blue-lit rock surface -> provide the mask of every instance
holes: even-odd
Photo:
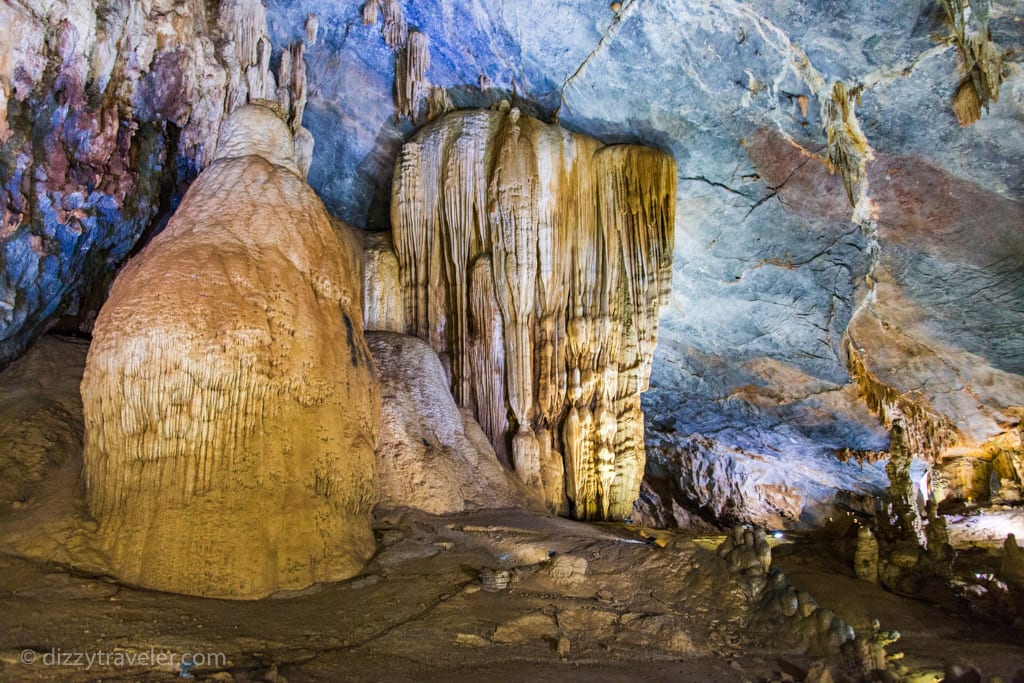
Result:
[[[847,342],[852,343],[878,381],[953,422],[958,431],[955,453],[973,453],[998,434],[1014,434],[1024,399],[1024,140],[1024,1],[993,0],[990,13],[991,38],[1007,53],[1000,97],[973,126],[959,126],[950,102],[963,74],[941,5],[908,0],[855,3],[626,0],[615,13],[604,2],[502,0],[410,0],[400,4],[408,26],[429,40],[428,84],[443,88],[455,107],[488,106],[513,96],[526,111],[605,141],[641,142],[672,152],[679,168],[673,297],[663,316],[646,410],[650,472],[660,478],[658,498],[677,497],[693,510],[776,522],[826,515],[838,489],[869,493],[886,482],[878,466],[838,463],[835,449],[885,450],[888,436],[867,409],[847,370]],[[2,153],[4,272],[0,358],[9,360],[60,315],[77,310],[86,319],[90,304],[77,303],[122,262],[203,160],[198,145],[177,140],[188,130],[215,131],[220,114],[212,98],[221,62],[196,56],[198,9],[180,12],[160,50],[141,53],[139,69],[124,78],[132,97],[118,99],[119,145],[111,161],[93,162],[87,152],[106,128],[93,121],[109,102],[88,99],[96,57],[80,69],[84,105],[64,107],[53,69],[32,77],[18,100],[13,65],[20,52],[0,42],[7,110]],[[274,46],[304,39],[307,13],[319,14],[317,41],[306,48],[308,99],[303,124],[317,140],[309,180],[332,212],[355,226],[386,229],[394,155],[417,126],[396,114],[393,97],[396,53],[381,37],[382,18],[366,26],[358,3],[270,2],[267,10]],[[856,222],[840,178],[828,173],[822,108],[836,80],[864,87],[855,112],[871,150],[865,196]],[[208,87],[172,87],[174,74],[203,74]],[[91,3],[71,1],[73,18],[95,12]],[[21,16],[38,3],[20,2],[1,11]],[[166,7],[199,7],[167,0]]]

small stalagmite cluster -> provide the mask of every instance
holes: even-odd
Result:
[[[456,402],[473,410],[499,455],[531,489],[542,493],[550,510],[584,519],[622,519],[628,516],[639,491],[645,460],[640,394],[647,388],[660,308],[671,286],[676,170],[672,157],[658,150],[632,145],[607,146],[505,108],[501,111],[470,111],[451,114],[424,129],[402,149],[393,183],[392,221],[407,332],[425,339],[444,357]]]
[[[82,387],[86,432],[84,466],[89,506],[97,520],[111,569],[121,580],[167,591],[228,598],[259,598],[277,590],[302,588],[316,582],[348,578],[360,570],[375,548],[369,520],[374,497],[374,456],[380,412],[380,392],[362,330],[359,276],[345,242],[340,240],[322,203],[299,175],[293,134],[273,108],[250,104],[237,110],[225,124],[216,158],[191,187],[167,227],[121,272],[96,322]]]

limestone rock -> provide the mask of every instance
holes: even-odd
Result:
[[[669,151],[679,163],[673,299],[659,322],[659,348],[645,402],[646,437],[658,431],[666,459],[684,455],[689,443],[708,438],[718,467],[760,478],[718,508],[734,519],[786,516],[800,504],[808,514],[833,501],[837,484],[873,494],[874,472],[827,463],[835,449],[884,451],[887,437],[859,405],[839,400],[849,389],[847,339],[879,381],[953,422],[967,449],[1016,424],[1007,413],[1024,395],[1021,222],[1024,179],[1019,131],[1024,35],[1013,3],[974,3],[969,21],[951,27],[939,3],[872,3],[870,11],[839,13],[824,2],[625,3],[616,14],[600,3],[566,0],[541,18],[526,0],[429,2],[289,3],[110,0],[19,0],[0,5],[0,235],[5,255],[0,283],[0,364],[13,359],[54,321],[86,332],[117,268],[155,232],[212,152],[224,115],[254,96],[309,103],[300,119],[318,140],[309,178],[332,211],[356,224],[384,227],[395,156],[412,128],[390,96],[428,91],[428,109],[439,112],[443,93],[459,107],[488,107],[503,99],[599,139],[641,141]],[[845,156],[868,183],[858,222],[852,223],[842,177],[828,175],[828,137],[842,131],[858,124],[875,159]],[[757,371],[766,360],[811,379],[794,392],[788,376]],[[763,472],[802,472],[785,496]],[[301,89],[295,44],[306,40],[307,86]],[[828,105],[838,80],[848,85],[845,102],[857,118],[843,117],[843,98]],[[703,471],[686,475],[709,490]],[[360,5],[364,10],[373,27],[358,26]],[[321,29],[312,45],[310,11]],[[269,67],[288,61],[287,78]]]
[[[368,332],[366,338],[378,372],[383,398],[380,438],[376,453],[379,504],[382,508],[407,506],[438,514],[485,508],[539,507],[539,500],[501,465],[487,439],[471,414],[456,405],[450,393],[440,361],[429,345],[417,338],[389,332]]]
[[[261,0],[234,0],[209,4],[187,0],[156,2],[137,0],[64,0],[55,3],[31,1],[0,4],[0,25],[6,27],[0,45],[0,238],[6,258],[0,264],[0,366],[12,360],[63,315],[62,326],[87,332],[117,269],[157,229],[199,171],[212,160],[225,116],[252,99],[276,99],[279,80],[288,99],[283,109],[292,124],[304,156],[311,159],[311,134],[301,126],[305,97],[304,60],[289,51],[287,79],[272,73],[266,8]]]
[[[870,529],[863,525],[858,531],[854,563],[855,573],[859,579],[872,583],[877,583],[878,579],[879,545]]]
[[[168,225],[120,274],[98,319],[82,385],[86,432],[84,463],[90,511],[97,519],[113,573],[124,581],[168,591],[232,598],[258,598],[280,589],[295,589],[356,574],[374,550],[370,522],[380,394],[362,329],[359,275],[319,200],[298,174],[290,129],[270,108],[253,105],[239,109],[227,122],[216,161],[195,181]]]
[[[539,640],[557,640],[560,634],[553,618],[541,612],[534,612],[519,616],[499,625],[492,636],[492,641],[496,643],[513,644]]]
[[[674,228],[675,165],[670,156],[654,149],[628,145],[608,146],[526,116],[514,107],[505,112],[472,111],[450,114],[427,127],[405,145],[398,161],[392,193],[392,218],[408,331],[426,340],[449,360],[453,394],[460,405],[473,409],[499,454],[509,453],[517,475],[532,489],[542,493],[550,509],[585,519],[625,519],[638,495],[645,460],[640,395],[647,387],[657,334],[658,309],[668,296]]]
[[[455,639],[455,644],[471,647],[487,647],[491,644],[489,640],[477,634],[465,633],[457,633]]]

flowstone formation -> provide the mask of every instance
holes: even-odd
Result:
[[[168,225],[120,274],[98,318],[82,384],[86,432],[84,467],[89,508],[98,521],[112,572],[126,582],[173,592],[231,598],[259,598],[273,592],[356,575],[375,548],[369,520],[373,501],[374,454],[380,410],[379,387],[362,331],[360,285],[349,248],[338,236],[321,202],[301,178],[291,131],[271,108],[250,104],[236,111],[224,126],[217,157],[192,186]]]
[[[542,493],[550,510],[584,519],[622,519],[628,516],[639,491],[645,460],[641,392],[646,391],[657,334],[658,309],[667,299],[671,284],[676,172],[672,156],[654,149],[631,145],[607,145],[520,114],[519,109],[503,107],[501,111],[468,111],[451,114],[427,127],[405,145],[398,160],[392,192],[392,223],[404,302],[406,331],[428,341],[446,360],[456,402],[472,409],[497,452],[529,487]]]

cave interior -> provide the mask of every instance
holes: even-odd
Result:
[[[0,11],[0,680],[20,681],[321,681],[527,680],[1024,682],[1024,412],[1024,0],[715,0],[549,0],[370,0],[352,4],[298,0],[5,0]]]

